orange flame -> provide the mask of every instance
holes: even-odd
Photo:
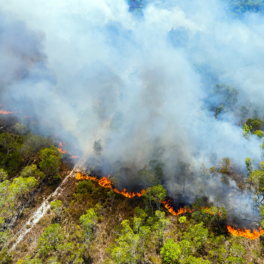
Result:
[[[239,236],[247,238],[253,240],[260,237],[260,236],[264,234],[264,231],[260,226],[259,231],[257,231],[254,229],[251,233],[251,230],[247,229],[243,230],[241,229],[237,229],[237,230],[234,228],[228,225],[227,224],[227,228],[230,233],[235,236]]]
[[[72,153],[68,152],[67,151],[62,149],[64,144],[65,145],[67,146],[67,144],[60,142],[59,141],[58,151],[62,153],[62,154],[66,154],[66,153],[70,154]],[[72,159],[76,159],[80,157],[76,155],[77,156],[71,156]]]
[[[0,110],[0,114],[5,114],[3,115],[9,114],[13,114],[11,113],[13,112],[9,111]]]
[[[62,150],[63,144],[60,142],[59,144],[58,151],[64,154],[68,153],[67,152],[66,150]]]
[[[78,172],[76,175],[76,179],[79,180],[88,180],[97,181],[99,180],[95,177],[85,176],[82,174]]]
[[[140,197],[147,191],[143,189],[141,192],[133,193],[135,192],[127,192],[125,188],[123,191],[116,190],[118,189],[113,188],[113,184],[112,183],[109,179],[110,175],[108,177],[104,177],[99,180],[96,177],[86,176],[78,172],[76,175],[76,179],[79,180],[90,180],[98,182],[99,185],[104,188],[108,188],[113,190],[115,192],[124,196],[128,198]]]
[[[98,182],[99,185],[105,188],[109,188],[113,190],[115,192],[123,195],[128,198],[139,197],[143,195],[143,194],[147,191],[143,189],[140,193],[132,193],[126,192],[126,188],[122,191],[120,191],[114,188],[112,183],[109,179],[110,176],[106,177],[104,177],[99,180],[95,177],[90,176],[86,176],[78,172],[76,175],[76,179],[79,180],[90,180]],[[227,224],[227,228],[230,233],[235,236],[239,236],[247,238],[253,240],[260,237],[260,236],[264,234],[264,230],[260,227],[258,232],[254,229],[251,233],[251,230],[247,229],[244,230],[240,229],[236,229],[228,225]],[[177,216],[187,213],[191,213],[196,210],[187,208],[181,208],[176,212],[173,208],[171,204],[171,200],[167,200],[165,201],[161,201],[161,203],[163,203],[165,207],[172,215]],[[201,208],[204,209],[207,213],[215,215],[216,213],[209,208],[205,207]],[[221,214],[219,211],[217,214],[220,216]]]
[[[68,152],[66,150],[62,150],[63,144],[60,142],[58,149],[59,152],[63,154],[66,154]]]
[[[171,214],[176,216],[190,212],[190,213],[194,211],[194,209],[182,208],[181,208],[176,212],[173,208],[171,204],[171,200],[167,200],[165,201],[161,201],[161,203],[163,203],[165,207]]]

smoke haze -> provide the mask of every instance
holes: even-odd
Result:
[[[178,162],[185,162],[191,165],[190,174],[199,181],[199,171],[202,163],[208,168],[217,164],[227,156],[241,171],[245,172],[244,160],[248,157],[253,158],[256,164],[261,160],[261,139],[254,135],[249,140],[245,139],[240,121],[241,106],[248,108],[251,114],[263,112],[264,78],[264,17],[258,14],[248,13],[239,18],[232,15],[226,2],[213,0],[169,1],[149,1],[142,10],[133,12],[125,0],[92,0],[29,0],[11,1],[0,0],[0,77],[1,103],[13,111],[21,111],[27,115],[32,115],[42,124],[50,124],[39,128],[44,135],[54,135],[62,132],[67,142],[76,137],[83,152],[90,151],[94,141],[101,139],[103,149],[102,154],[109,164],[121,163],[125,166],[141,169],[153,159],[159,159],[166,164],[166,185],[171,196],[180,189],[175,176],[175,167]],[[238,93],[237,97],[230,107],[216,118],[213,110],[222,103],[222,97],[215,95],[216,84],[237,88]],[[204,189],[213,201],[215,189],[223,183],[218,179],[210,179]],[[189,196],[190,201],[204,188],[189,186],[193,191],[193,196]],[[109,166],[105,166],[104,173],[108,173]],[[250,202],[245,198],[245,204]]]

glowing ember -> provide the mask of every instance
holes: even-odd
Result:
[[[147,191],[143,190],[140,192],[135,193],[125,191],[127,190],[125,189],[122,191],[116,190],[118,189],[113,188],[113,184],[112,183],[109,179],[110,175],[108,177],[104,177],[99,180],[96,177],[86,176],[78,172],[76,175],[76,179],[79,180],[90,180],[98,182],[98,184],[102,187],[111,189],[115,192],[124,196],[128,198],[140,197]]]
[[[0,114],[4,114],[4,115],[8,114],[12,114],[12,112],[8,111],[0,110]]]

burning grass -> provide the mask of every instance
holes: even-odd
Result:
[[[100,186],[104,188],[108,188],[113,190],[114,192],[122,195],[128,198],[140,197],[147,191],[143,189],[141,192],[133,193],[135,192],[127,192],[126,189],[123,189],[123,191],[120,191],[116,189],[113,187],[113,183],[109,180],[110,174],[108,177],[104,177],[99,180],[96,177],[86,176],[78,172],[76,176],[76,179],[79,180],[88,180],[97,181]]]
[[[91,176],[87,176],[83,174],[78,172],[76,175],[76,179],[79,180],[89,180],[98,182],[99,185],[104,188],[108,188],[113,190],[114,192],[122,195],[128,198],[140,197],[147,191],[143,189],[142,191],[138,193],[134,193],[128,192],[124,188],[122,192],[118,190],[113,187],[113,183],[109,180],[110,174],[108,177],[104,177],[100,179],[98,179],[95,177]],[[260,237],[260,236],[264,234],[264,230],[260,227],[258,232],[254,229],[251,233],[251,230],[247,229],[244,230],[240,229],[236,229],[228,225],[227,224],[227,228],[228,232],[235,236],[237,236],[247,238],[253,240]],[[165,200],[167,201],[162,201],[165,207],[172,215],[177,216],[188,213],[191,213],[195,211],[195,209],[183,208],[181,208],[176,212],[171,204],[171,200]],[[211,210],[210,208],[205,207],[203,208],[206,212],[207,213],[212,214],[217,214]],[[217,215],[221,215],[218,211]]]

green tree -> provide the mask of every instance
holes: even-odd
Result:
[[[190,242],[186,240],[183,240],[178,243],[177,243],[173,241],[175,240],[171,239],[167,241],[161,249],[161,253],[162,257],[164,263],[189,263],[191,264],[193,262],[189,262],[190,257],[191,259],[190,252]]]
[[[3,248],[0,252],[0,263],[3,264],[9,264],[13,263],[13,253],[10,252],[7,248]]]
[[[25,157],[29,157],[32,154],[34,154],[38,152],[40,148],[47,148],[51,146],[53,142],[51,138],[45,138],[41,137],[31,134],[27,134],[26,138],[23,145],[21,149],[21,151]]]
[[[42,179],[45,178],[45,174],[36,167],[38,166],[34,164],[29,166],[24,167],[21,173],[21,176],[24,177],[32,177],[32,176],[38,179]]]
[[[47,262],[49,264],[60,264],[62,263],[58,261],[57,258],[58,257],[52,257],[48,259]]]
[[[221,227],[220,222],[226,220],[227,218],[227,212],[224,207],[218,207],[212,206],[210,207],[195,207],[198,209],[192,213],[192,218],[193,218],[197,221],[202,221],[210,225],[209,226],[210,228],[211,224],[216,224]]]
[[[31,259],[31,257],[27,255],[28,256],[26,256],[22,259],[18,260],[16,264],[42,264],[42,261],[41,260],[37,258],[38,259]]]
[[[158,209],[159,211],[160,209],[160,205],[162,201],[164,201],[167,195],[167,193],[166,189],[164,189],[162,185],[157,185],[159,186],[155,186],[151,188],[151,193],[153,198],[152,198],[155,202]]]
[[[11,186],[10,191],[14,193],[16,197],[20,198],[24,195],[30,193],[33,189],[38,183],[38,181],[33,177],[24,178],[22,177],[18,177],[16,178],[15,178]]]
[[[138,171],[139,178],[141,183],[144,187],[147,186],[153,186],[159,183],[159,182],[155,176],[155,174],[150,168],[149,170],[146,164],[144,167],[144,168]]]
[[[264,171],[262,170],[254,170],[251,174],[249,180],[254,190],[255,197],[253,199],[256,204],[256,205],[260,205],[263,203],[264,197]]]
[[[141,218],[144,223],[145,218],[146,220],[147,215],[144,210],[139,207],[136,207],[134,210],[134,215],[137,217]]]
[[[23,135],[27,134],[28,132],[28,127],[26,125],[22,124],[16,123],[14,127],[15,131],[20,134]]]
[[[184,264],[210,264],[211,262],[207,260],[205,260],[201,258],[197,258],[193,256],[188,256],[188,257],[184,259],[181,263]]]
[[[171,239],[167,241],[161,249],[161,251],[160,251],[163,261],[163,263],[168,264],[179,263],[179,262],[181,255],[181,251],[180,246],[177,242],[176,244],[173,239]]]
[[[39,164],[40,168],[44,171],[45,174],[49,176],[58,173],[59,168],[61,164],[61,159],[63,155],[58,151],[56,147],[52,146],[49,148],[47,148],[40,150],[41,160]]]
[[[165,212],[161,212],[157,210],[155,213],[155,215],[158,220],[154,225],[153,227],[156,231],[158,235],[161,245],[163,245],[164,241],[164,233],[167,226],[171,223],[169,219],[166,219],[165,214]]]
[[[5,132],[0,134],[0,145],[7,153],[7,157],[8,157],[11,151],[17,149],[19,146],[15,139],[15,137],[7,132]]]
[[[46,228],[45,229],[39,240],[37,250],[40,254],[40,255],[44,256],[48,255],[50,251],[56,250],[56,247],[62,242],[63,238],[62,234],[62,230],[59,224],[53,224]]]
[[[63,207],[62,202],[61,200],[58,200],[51,202],[50,206],[51,206],[52,211],[55,213],[56,217],[62,217],[62,213]]]
[[[79,181],[77,186],[76,193],[80,193],[82,194],[88,192],[92,192],[94,188],[94,185],[91,180],[85,181],[87,180],[82,180],[84,181]]]
[[[150,165],[151,169],[154,173],[154,175],[157,181],[157,183],[160,183],[161,181],[164,177],[164,170],[165,164],[161,162],[158,160],[152,160],[149,163],[149,167]]]
[[[121,224],[122,228],[121,230],[121,234],[117,234],[120,236],[115,240],[115,245],[112,247],[111,252],[112,259],[117,263],[123,264],[128,263],[137,263],[139,260],[141,256],[140,255],[139,244],[140,238],[139,234],[135,234],[129,224],[129,220],[123,220]]]
[[[225,84],[217,84],[215,88],[215,93],[223,104],[227,107],[229,108],[233,108],[236,103],[238,99],[238,97],[237,99],[239,93],[237,89],[229,85]]]
[[[250,137],[252,126],[248,126],[246,123],[243,128],[244,133],[244,137],[247,139],[251,138]]]
[[[32,192],[34,188],[38,183],[38,181],[33,177],[24,178],[22,177],[18,177],[14,179],[12,183],[10,181],[6,180],[0,183],[0,217],[7,218],[11,217],[15,211],[19,208],[28,194],[30,195]]]
[[[179,221],[181,224],[186,222],[186,218],[187,217],[183,216],[179,218]]]
[[[260,214],[262,219],[261,224],[261,225],[264,229],[264,206],[260,206]]]
[[[148,190],[144,193],[143,198],[146,207],[148,204],[153,212],[155,206],[158,210],[160,210],[160,206],[162,201],[164,201],[167,195],[167,193],[166,189],[164,189],[162,185],[158,185],[147,189]]]
[[[223,157],[222,162],[221,172],[225,174],[228,174],[230,170],[230,165],[231,163],[230,158],[226,157],[228,158],[224,158]]]
[[[86,214],[81,216],[80,219],[81,224],[84,230],[85,239],[87,244],[87,248],[89,247],[89,243],[92,235],[93,229],[97,221],[98,217],[94,209],[92,208],[90,208],[90,209],[86,211]]]
[[[193,253],[194,252],[198,251],[206,244],[208,236],[208,229],[203,227],[203,222],[199,223],[201,224],[197,224],[188,228],[187,232],[184,232],[184,238],[191,243]]]
[[[112,189],[108,192],[107,193],[108,198],[109,197],[111,205],[113,205],[113,204],[115,197],[115,193]]]
[[[22,201],[21,198],[25,198],[26,195],[31,193],[34,188],[37,184],[37,180],[35,178],[31,177],[25,179],[21,177],[18,177],[11,183],[7,180],[1,183],[0,184],[0,191],[1,195],[0,202],[0,217],[5,217],[5,218],[9,217],[13,215],[14,210],[18,209],[18,208]]]
[[[139,231],[139,229],[142,224],[142,219],[138,217],[135,216],[133,219],[133,229],[135,233],[138,233]]]
[[[248,173],[248,177],[249,179],[253,171],[253,159],[251,158],[246,158],[245,161],[246,166]]]
[[[151,233],[151,228],[148,226],[143,226],[139,227],[139,235],[142,242],[142,248],[143,258],[145,254],[145,242]]]
[[[243,246],[235,243],[233,243],[229,251],[230,256],[227,259],[227,263],[237,264],[241,264],[246,263],[244,257],[246,252]]]
[[[7,173],[4,169],[0,169],[0,182],[2,182],[7,179],[8,175]]]
[[[256,135],[260,138],[264,137],[264,132],[260,130],[255,130],[257,131],[252,132],[252,134]]]
[[[245,124],[245,127],[247,124],[247,128],[249,128],[251,132],[253,132],[259,130],[263,130],[264,128],[264,120],[258,119],[260,118],[256,118],[252,119],[251,118],[247,119],[247,120]]]
[[[10,238],[10,233],[7,229],[7,231],[0,232],[0,245],[2,249],[8,249],[8,242]]]

